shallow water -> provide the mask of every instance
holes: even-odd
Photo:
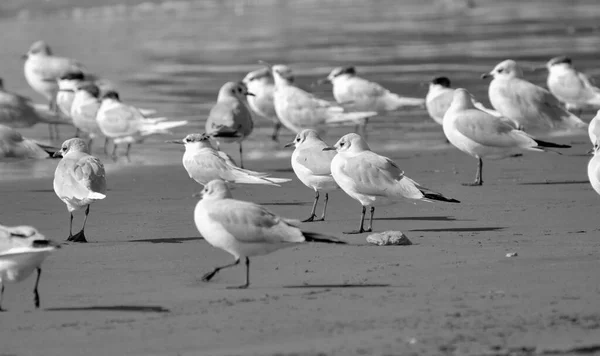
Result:
[[[419,85],[438,75],[446,75],[453,80],[453,85],[466,87],[487,104],[487,83],[478,77],[505,58],[541,64],[551,57],[563,54],[571,55],[579,69],[591,75],[599,74],[600,29],[595,23],[600,16],[600,8],[595,0],[563,1],[472,1],[473,7],[460,0],[380,1],[339,0],[279,1],[274,0],[146,1],[7,0],[0,3],[0,73],[9,89],[30,96],[38,102],[43,99],[29,88],[23,76],[20,57],[34,41],[42,39],[48,42],[56,54],[77,58],[90,69],[115,83],[125,101],[142,107],[155,108],[164,116],[190,120],[190,126],[175,130],[175,137],[155,137],[132,149],[131,163],[123,159],[115,163],[104,157],[109,170],[139,164],[168,164],[180,162],[182,148],[170,146],[162,141],[204,130],[204,121],[222,82],[241,79],[248,71],[259,68],[258,59],[289,64],[296,71],[299,84],[305,87],[337,65],[354,64],[363,75],[401,94],[419,96],[426,95],[426,86]],[[430,119],[423,109],[377,118],[370,123],[369,142],[374,150],[384,151],[451,149],[443,143],[442,129]],[[256,129],[245,145],[249,168],[260,168],[250,160],[272,156],[284,157],[292,154],[266,139],[271,131],[270,123],[257,118]],[[52,174],[55,161],[0,164],[1,177],[10,179]],[[24,135],[43,140],[47,138],[46,125],[20,130]],[[352,127],[330,129],[327,139],[331,144]],[[546,71],[525,73],[530,80],[544,86]],[[311,89],[320,96],[332,99],[330,86]],[[72,134],[73,129],[62,128],[62,138]],[[285,131],[281,142],[289,141],[293,135]],[[224,147],[236,159],[236,147]],[[592,119],[589,112],[583,119]]]

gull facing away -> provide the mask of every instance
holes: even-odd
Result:
[[[565,56],[561,56],[550,59],[546,65],[548,70],[547,85],[551,93],[562,102],[565,103],[568,110],[578,110],[580,114],[582,110],[587,107],[600,108],[600,88],[593,85],[585,74],[577,71],[574,67],[570,58]]]
[[[453,100],[454,90],[451,86],[451,82],[449,78],[441,76],[443,77],[435,77],[429,84],[428,92],[425,99],[426,103],[426,108],[429,115],[434,121],[440,125],[443,125],[443,118]],[[502,115],[495,110],[487,108],[472,96],[472,102],[474,106],[480,110],[497,117],[502,117]],[[503,118],[508,123],[514,125],[510,120]]]
[[[4,125],[0,125],[0,161],[16,159],[18,160],[27,159],[43,159],[50,158],[54,152],[50,146],[43,145],[32,140],[23,137],[20,133],[13,129]]]
[[[300,133],[304,129],[312,129],[321,131],[325,129],[327,125],[338,123],[350,122],[359,123],[370,117],[376,116],[377,112],[345,112],[343,107],[334,104],[328,101],[320,99],[313,95],[299,88],[294,85],[294,77],[292,71],[288,66],[282,65],[271,65],[261,61],[266,66],[271,70],[275,82],[274,101],[276,113],[285,127],[296,133]]]
[[[326,78],[317,83],[327,81],[331,82],[333,87],[333,95],[337,103],[348,109],[355,111],[373,111],[380,114],[397,111],[407,108],[414,107],[424,107],[426,101],[421,98],[405,97],[392,92],[375,82],[367,80],[358,76],[355,66],[335,67]],[[363,131],[366,130],[367,118],[363,126]]]
[[[471,101],[472,96],[467,90],[460,88],[455,90],[453,100],[443,119],[443,130],[450,143],[460,150],[478,159],[478,167],[474,183],[466,183],[462,185],[478,186],[482,185],[482,158],[500,159],[527,151],[548,151],[547,148],[569,148],[570,146],[556,144],[535,139],[523,131],[515,129],[500,119],[476,108]]]
[[[112,156],[116,158],[117,144],[127,143],[127,148],[125,156],[128,157],[132,143],[140,143],[148,136],[156,134],[170,134],[169,129],[186,125],[189,121],[166,121],[166,118],[145,118],[138,108],[122,103],[117,92],[113,91],[107,91],[103,97],[96,118],[99,127],[103,135],[108,138],[113,139],[113,147]]]
[[[275,110],[273,95],[275,89],[273,77],[270,70],[266,68],[262,68],[257,70],[250,72],[244,77],[243,82],[247,87],[249,92],[253,93],[255,95],[247,97],[248,103],[253,112],[271,121],[274,125],[273,133],[271,137],[273,141],[278,142],[278,133],[282,126],[280,119],[279,119]]]
[[[557,136],[583,133],[587,131],[588,125],[575,115],[567,111],[553,95],[545,89],[538,86],[524,79],[522,71],[514,60],[505,60],[497,65],[490,73],[483,74],[481,78],[493,77],[488,90],[489,99],[493,107],[505,117],[515,122],[518,128],[536,136]]]
[[[2,78],[0,78],[0,124],[16,128],[23,128],[30,127],[38,123],[61,124],[65,124],[72,125],[71,120],[58,114],[52,112],[44,105],[35,104],[28,98],[8,91],[4,88],[4,84]]]
[[[276,178],[271,177],[266,173],[261,173],[240,168],[234,165],[231,159],[224,153],[215,149],[210,142],[209,136],[204,134],[190,134],[181,140],[171,141],[166,142],[185,145],[185,152],[182,159],[183,165],[189,176],[191,178],[203,186],[215,179],[220,179],[230,183],[243,184],[262,184],[266,185],[279,186],[279,183],[289,182],[292,179]]]
[[[243,289],[250,285],[249,276],[250,262],[249,257],[265,255],[280,249],[306,242],[314,242],[340,244],[346,243],[329,236],[311,232],[303,231],[298,227],[300,221],[279,217],[258,204],[233,199],[230,191],[225,182],[218,180],[213,180],[207,184],[202,192],[202,199],[197,203],[194,213],[194,219],[197,229],[208,243],[231,254],[235,259],[233,263],[218,267],[203,276],[202,281],[209,282],[220,270],[238,265],[242,257],[245,259],[246,271],[246,281],[244,285],[228,288]]]
[[[328,192],[339,188],[331,173],[331,162],[337,153],[330,151],[322,150],[328,146],[320,137],[316,130],[306,129],[296,135],[293,141],[285,145],[285,147],[296,146],[291,158],[292,168],[300,181],[315,192],[315,197],[310,216],[301,222],[324,221],[325,217],[328,200]],[[320,195],[320,191],[325,191],[325,199],[323,211],[321,218],[315,220],[316,216],[316,208]]]
[[[79,138],[72,138],[63,143],[60,151],[54,155],[63,157],[56,168],[53,185],[56,195],[65,203],[70,214],[69,236],[67,241],[78,242],[87,242],[84,231],[90,209],[91,204],[106,197],[106,183],[104,166],[99,159],[89,154],[89,150],[85,141]],[[79,210],[86,207],[84,220],[81,231],[73,236],[72,232],[73,211]]]
[[[254,96],[254,93],[249,92],[245,84],[240,82],[228,82],[223,85],[219,91],[216,104],[212,107],[205,125],[205,130],[207,134],[215,139],[219,148],[221,140],[228,143],[236,142],[239,144],[240,162],[240,167],[243,168],[242,141],[251,134],[254,125],[251,113],[245,103],[246,96]]]
[[[589,154],[594,153],[594,152],[597,148],[598,144],[600,141],[600,110],[598,110],[594,118],[590,121],[588,129],[589,138],[593,145],[593,148],[588,152]]]
[[[594,155],[590,160],[588,164],[587,170],[588,176],[590,183],[597,194],[600,194],[600,141],[594,143]]]
[[[54,56],[49,46],[43,41],[37,41],[31,45],[27,53],[23,55],[24,63],[24,73],[26,80],[32,89],[44,97],[49,102],[48,106],[50,110],[56,113],[59,111],[56,107],[56,95],[59,89],[58,80],[66,74],[70,72],[85,71],[84,66],[76,60],[63,57]],[[55,126],[55,132],[52,131],[52,127],[49,127],[50,131],[50,139],[53,139],[54,133],[58,139],[58,128]]]
[[[88,148],[91,152],[92,143],[95,138],[104,136],[100,128],[96,119],[101,103],[99,98],[100,90],[96,85],[90,82],[84,82],[77,86],[73,101],[71,107],[71,111],[70,115],[76,128],[83,132],[89,137],[89,141],[87,143]],[[108,155],[107,148],[110,139],[106,138],[105,137],[104,149],[104,153]]]
[[[36,279],[33,292],[34,294],[34,303],[36,310],[40,305],[40,298],[38,290],[39,281],[41,276],[41,264],[50,253],[61,246],[48,239],[34,228],[30,226],[20,226],[10,227],[0,225],[0,311],[5,311],[2,307],[2,299],[5,288],[5,283],[17,283],[23,281],[35,271],[37,271]]]
[[[333,177],[342,190],[352,198],[360,202],[362,207],[360,226],[358,230],[344,233],[349,234],[354,234],[366,232],[371,232],[375,207],[375,203],[381,203],[392,202],[401,198],[429,201],[441,201],[455,203],[459,203],[457,199],[448,198],[438,193],[421,186],[416,182],[404,175],[403,171],[390,159],[372,152],[364,139],[359,134],[351,133],[340,138],[334,147],[327,147],[322,150],[336,150],[337,154],[331,162],[331,170]],[[364,221],[366,209],[370,205],[370,221],[368,229],[364,229]]]

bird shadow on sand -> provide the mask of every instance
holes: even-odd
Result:
[[[417,229],[411,230],[409,231],[416,232],[477,232],[496,231],[501,230],[506,228],[504,227],[468,227],[464,228],[446,228],[424,229]]]
[[[589,184],[589,181],[585,180],[578,181],[572,180],[574,181],[555,181],[535,182],[529,182],[519,183],[519,185],[562,185],[583,184]]]
[[[309,202],[262,202],[264,203],[260,203],[260,205],[265,205],[284,206],[301,206],[310,205],[313,203]]]
[[[295,172],[293,170],[293,168],[289,167],[291,168],[280,168],[271,170],[274,172],[283,173]]]
[[[151,313],[166,313],[170,312],[170,310],[161,306],[151,305],[110,305],[108,306],[92,306],[70,307],[44,308],[45,311],[107,311],[128,312]]]
[[[281,286],[284,288],[294,289],[298,289],[307,288],[307,289],[314,288],[370,288],[385,287],[389,287],[391,284],[304,284],[302,285],[293,285]]]
[[[54,193],[54,190],[52,189],[32,189],[34,190],[30,190],[27,192],[38,193]]]
[[[202,237],[175,237],[173,238],[165,238],[145,239],[141,239],[131,240],[128,242],[140,242],[159,243],[181,243],[187,241],[204,240],[204,238]]]
[[[374,220],[391,221],[405,221],[403,220],[410,221],[412,220],[417,221],[460,221],[456,219],[456,218],[448,216],[405,216],[401,217],[392,217],[374,218]],[[468,220],[459,220],[462,221],[470,221]]]

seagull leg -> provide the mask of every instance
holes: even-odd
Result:
[[[274,130],[271,138],[274,142],[278,142],[278,134],[280,129],[282,125],[280,122],[276,122],[278,123],[275,123]]]
[[[362,135],[365,140],[367,139],[367,127],[369,119],[370,118],[365,118],[365,120],[362,126]]]
[[[7,311],[4,309],[2,309],[1,305],[2,303],[3,295],[5,287],[1,279],[0,280],[0,286],[1,284],[0,292],[0,312]]]
[[[205,274],[201,279],[202,281],[207,282],[211,280],[220,270],[238,265],[241,259],[237,258],[236,258],[234,262],[230,264],[214,268],[214,270],[210,272]]]
[[[129,155],[131,147],[132,144],[130,143],[128,143],[127,146],[125,157],[129,157]]]
[[[113,148],[112,155],[111,153],[112,158],[116,160],[117,156],[117,144],[113,142]]]
[[[324,221],[325,219],[326,211],[328,200],[328,193],[325,193],[325,197],[324,204],[323,212],[321,218],[315,221]]]
[[[236,286],[232,286],[226,288],[228,289],[246,289],[249,285],[249,275],[250,261],[248,257],[245,258],[246,274],[246,281],[244,285]]]
[[[316,216],[316,213],[315,215],[317,205],[319,198],[319,191],[317,190],[315,190],[315,198],[312,209],[311,214],[307,219],[301,221],[304,222],[312,222]]]
[[[68,241],[69,241],[73,238],[72,229],[73,218],[73,214],[71,211],[70,216],[70,223],[69,232],[69,236],[67,240]]]
[[[38,309],[40,305],[40,299],[38,289],[39,282],[41,275],[41,271],[42,271],[40,267],[37,267],[37,275],[35,284],[34,289],[34,304],[36,309]]]
[[[364,227],[364,220],[366,211],[366,207],[364,206],[362,206],[361,219],[359,230],[352,231],[348,232],[342,232],[345,234],[359,234],[365,232]]]
[[[67,240],[73,242],[87,243],[86,237],[85,236],[84,231],[88,216],[90,208],[90,207],[89,203],[85,211],[85,215],[83,225],[81,231]]]
[[[74,137],[79,138],[80,134],[81,134],[81,130],[78,128],[77,127],[75,132]]]
[[[475,180],[473,183],[465,183],[461,184],[464,186],[481,186],[483,182],[482,179],[482,159],[480,158],[478,158],[478,167]]]
[[[55,140],[54,139],[53,124],[48,124],[49,134],[49,140],[51,141]]]
[[[240,162],[240,168],[244,169],[243,162],[242,145],[242,144],[241,140],[239,143]]]
[[[105,137],[104,147],[104,151],[105,155],[109,155],[108,154],[109,138],[107,137]]]
[[[372,232],[372,227],[374,214],[375,208],[374,206],[371,206],[370,211],[370,215],[369,228],[364,232]]]
[[[93,139],[91,136],[88,142],[88,148],[90,151],[91,153],[91,150]]]

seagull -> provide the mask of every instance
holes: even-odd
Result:
[[[247,87],[249,92],[253,93],[255,95],[247,97],[248,103],[251,109],[257,114],[271,121],[274,125],[274,130],[271,139],[277,143],[279,130],[281,129],[282,124],[275,111],[273,95],[275,88],[273,78],[270,70],[266,68],[262,68],[248,73],[243,80],[243,82]]]
[[[70,120],[50,111],[47,107],[32,103],[30,99],[25,97],[8,91],[4,88],[4,84],[2,78],[0,78],[0,124],[16,128],[23,128],[30,127],[38,123],[61,124],[73,125]]]
[[[556,144],[535,139],[523,131],[515,129],[499,118],[478,109],[473,105],[471,93],[464,89],[460,88],[455,90],[452,102],[443,119],[443,129],[447,138],[456,148],[478,159],[478,168],[474,183],[466,183],[462,185],[477,186],[482,185],[482,158],[498,159],[507,157],[526,151],[548,151],[547,148],[569,148],[570,146]]]
[[[271,70],[275,84],[274,98],[275,110],[283,125],[295,133],[299,133],[304,129],[314,129],[320,131],[324,130],[327,125],[335,123],[348,122],[358,122],[377,115],[375,111],[367,112],[344,112],[344,108],[336,105],[328,101],[320,99],[309,93],[297,87],[293,84],[294,78],[292,71],[288,66],[282,65],[271,65],[261,60],[261,62]]]
[[[13,129],[4,125],[0,125],[0,161],[12,159],[43,159],[50,158],[53,154],[52,147],[40,144],[30,139],[24,138],[20,133]]]
[[[335,157],[336,153],[332,151],[322,151],[328,146],[320,137],[316,130],[306,129],[296,135],[293,141],[285,145],[285,147],[296,146],[291,158],[292,168],[300,181],[315,192],[315,198],[310,216],[301,222],[324,221],[328,199],[328,192],[339,188],[331,173],[331,161]],[[319,191],[325,191],[325,200],[322,217],[315,220],[316,216],[316,209],[320,194]]]
[[[246,281],[244,285],[228,288],[241,289],[247,288],[250,284],[249,279],[250,257],[265,255],[282,248],[289,247],[306,242],[345,244],[344,242],[329,236],[311,232],[303,231],[298,227],[300,221],[279,217],[258,204],[233,199],[230,191],[225,182],[221,180],[213,180],[207,184],[202,192],[202,199],[197,203],[194,213],[194,219],[197,229],[208,243],[231,254],[235,259],[233,263],[218,267],[203,276],[202,281],[209,282],[220,270],[238,265],[242,257],[245,259],[246,273]]]
[[[0,311],[5,311],[2,307],[2,299],[5,288],[5,283],[17,283],[23,281],[35,271],[37,271],[36,281],[34,287],[34,303],[36,310],[40,305],[40,297],[38,291],[38,287],[41,274],[41,264],[50,253],[61,246],[48,239],[34,228],[30,226],[20,226],[10,227],[0,225]]]
[[[551,93],[562,102],[565,103],[568,110],[581,110],[586,107],[600,108],[600,89],[592,84],[587,76],[575,69],[570,58],[565,56],[562,56],[553,58],[547,62],[546,67],[548,70],[547,85]]]
[[[596,141],[598,142],[594,142],[594,156],[590,160],[588,164],[587,171],[589,180],[594,190],[600,195],[600,146],[600,142]]]
[[[279,186],[279,183],[289,182],[292,179],[277,178],[269,177],[267,173],[261,173],[244,169],[234,165],[230,158],[222,152],[215,150],[209,140],[209,136],[205,133],[201,134],[190,134],[181,140],[166,141],[170,143],[181,144],[185,144],[185,152],[182,159],[183,165],[189,176],[191,178],[203,186],[215,179],[221,179],[227,182],[239,184],[261,184],[275,186]]]
[[[104,166],[99,159],[89,154],[89,150],[85,141],[79,138],[73,138],[63,142],[60,152],[56,152],[54,156],[59,156],[63,157],[56,168],[53,185],[56,195],[65,203],[70,214],[70,224],[68,241],[77,242],[87,242],[84,231],[90,209],[91,204],[106,197],[106,183]],[[81,231],[75,235],[72,234],[73,211],[82,209],[86,206],[85,217]]]
[[[85,76],[83,72],[79,70],[66,73],[58,79],[58,90],[56,96],[56,104],[61,113],[67,117],[71,118],[71,109],[77,87],[85,80]]]
[[[489,86],[488,95],[493,107],[505,117],[515,122],[517,127],[533,135],[553,136],[582,133],[587,130],[588,125],[575,115],[565,110],[557,99],[548,91],[525,80],[521,69],[515,61],[509,59],[500,63],[489,73],[483,74],[481,78],[494,77]]]
[[[404,97],[391,92],[379,84],[365,79],[358,76],[355,66],[335,67],[326,78],[316,83],[322,83],[326,81],[331,82],[333,87],[333,95],[337,103],[353,110],[358,111],[372,111],[381,114],[400,110],[411,107],[425,107],[425,101],[421,98]],[[364,131],[368,122],[368,117],[363,126]]]
[[[331,162],[331,170],[333,177],[342,190],[352,198],[360,202],[362,206],[361,218],[359,230],[343,233],[348,234],[354,234],[372,231],[372,225],[376,202],[392,202],[401,198],[429,201],[439,201],[459,203],[456,199],[448,198],[438,193],[421,186],[416,182],[404,175],[403,171],[390,159],[372,152],[364,139],[359,134],[351,133],[339,139],[335,146],[323,148],[323,150],[336,150],[337,154]],[[364,230],[364,221],[366,209],[370,205],[370,221],[368,229]]]
[[[96,119],[101,103],[99,98],[100,90],[96,85],[90,82],[85,82],[78,85],[72,103],[70,116],[73,120],[73,124],[81,131],[87,134],[89,138],[87,145],[91,152],[91,150],[93,139],[99,136],[104,136],[100,128]],[[107,148],[109,139],[105,137],[104,149],[104,153],[107,154]]]
[[[252,132],[254,124],[251,113],[245,103],[246,96],[254,96],[254,93],[249,92],[245,84],[240,82],[228,82],[223,85],[219,91],[217,101],[210,111],[209,116],[205,125],[205,130],[207,134],[215,139],[219,148],[221,139],[225,142],[239,142],[240,163],[240,167],[243,168],[242,146],[242,141]]]
[[[22,57],[25,59],[24,68],[24,73],[26,80],[32,89],[44,97],[48,102],[48,108],[52,111],[56,113],[58,112],[55,99],[59,88],[57,80],[69,72],[81,71],[85,71],[84,66],[79,62],[73,59],[62,57],[54,56],[49,46],[43,41],[37,41],[31,45],[27,53]],[[54,134],[58,137],[58,128],[55,127],[55,134],[50,127],[50,139],[53,139]]]
[[[440,125],[443,125],[443,118],[452,101],[454,93],[454,88],[451,87],[451,83],[449,78],[441,76],[442,77],[436,77],[429,83],[429,88],[426,97],[426,108],[429,115],[434,121]],[[495,110],[487,108],[473,97],[472,98],[473,105],[480,110],[497,117],[502,117],[502,115]],[[507,123],[514,124],[510,120],[503,118]]]
[[[138,143],[143,141],[145,137],[155,134],[169,134],[168,129],[186,125],[189,121],[166,121],[166,118],[148,118],[144,117],[138,108],[122,103],[117,92],[113,91],[109,91],[104,94],[96,119],[101,131],[104,136],[113,140],[113,147],[112,156],[116,157],[117,144],[127,143],[127,150],[125,156],[128,158],[132,142]]]
[[[594,152],[597,148],[600,137],[600,110],[598,110],[594,118],[590,121],[588,129],[588,133],[591,141],[593,145],[593,148],[588,152],[589,154],[594,153]]]

